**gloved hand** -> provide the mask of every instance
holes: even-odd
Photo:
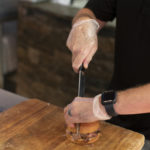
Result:
[[[96,52],[98,48],[98,45],[97,32],[99,28],[100,27],[98,22],[96,20],[92,19],[85,19],[87,20],[82,20],[78,21],[74,24],[67,40],[67,47],[71,50],[72,54],[72,65],[75,72],[78,72],[78,70],[82,63],[83,63],[85,68],[87,69],[89,64],[92,59],[92,58]]]
[[[71,104],[68,105],[64,110],[65,119],[68,126],[73,127],[74,127],[74,123],[86,123],[93,122],[99,120],[107,120],[111,118],[106,112],[104,107],[99,101],[99,97],[100,99],[101,95],[99,95],[94,98],[88,98],[76,97]]]

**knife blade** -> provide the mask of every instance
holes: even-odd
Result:
[[[78,97],[84,97],[85,91],[85,70],[83,64],[82,65],[79,69],[79,76],[78,89]],[[80,136],[80,125],[78,122],[76,125],[76,130],[77,136]]]

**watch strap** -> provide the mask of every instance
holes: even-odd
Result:
[[[115,112],[113,104],[108,104],[104,105],[105,107],[105,109],[108,114],[108,115],[113,117],[117,116],[117,113]]]
[[[114,109],[114,105],[116,102],[116,92],[112,90],[110,91],[106,91],[102,93],[102,95],[101,100],[102,98],[101,102],[103,106],[104,106],[106,111],[108,115],[113,117],[116,116],[117,116],[117,114]]]

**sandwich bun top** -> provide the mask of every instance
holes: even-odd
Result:
[[[81,123],[80,126],[80,133],[82,134],[86,134],[94,132],[100,129],[100,122],[98,121],[90,123]],[[67,131],[68,130],[71,132],[75,133],[76,131],[76,126],[75,128],[67,127]]]

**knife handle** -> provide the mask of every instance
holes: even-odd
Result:
[[[79,71],[85,71],[84,65],[82,64],[79,69]]]
[[[78,91],[78,97],[84,97],[85,93],[85,69],[83,65],[82,63],[82,65],[79,69],[79,78]]]

